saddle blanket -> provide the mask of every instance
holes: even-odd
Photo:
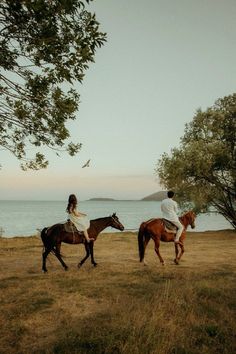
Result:
[[[163,223],[165,227],[165,231],[172,233],[176,234],[174,233],[176,233],[178,229],[177,229],[176,225],[175,225],[171,222],[170,221],[163,218],[162,221],[163,219]]]

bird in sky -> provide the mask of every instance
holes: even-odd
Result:
[[[89,167],[90,162],[90,158],[82,167],[82,168]]]

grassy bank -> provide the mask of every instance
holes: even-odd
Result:
[[[41,258],[42,246],[39,237],[0,239],[0,258],[1,276],[0,287],[1,301],[0,320],[1,326],[0,353],[16,354],[25,353],[56,353],[85,354],[117,353],[204,354],[236,354],[236,233],[232,231],[217,231],[219,232],[188,233],[186,244],[186,251],[179,266],[173,265],[174,245],[162,243],[160,250],[166,262],[166,267],[161,266],[153,250],[153,242],[149,244],[146,255],[148,266],[141,266],[138,261],[137,244],[137,235],[132,233],[101,234],[95,244],[95,259],[98,263],[98,268],[93,268],[88,260],[80,270],[76,265],[85,253],[82,245],[62,245],[62,252],[69,267],[69,271],[65,272],[53,256],[49,257],[48,266],[49,274],[41,273]]]

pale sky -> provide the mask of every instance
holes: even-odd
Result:
[[[0,199],[66,200],[69,194],[75,193],[80,201],[95,197],[108,197],[120,199],[139,199],[161,189],[154,172],[157,161],[164,152],[170,153],[171,148],[178,146],[186,123],[191,121],[198,107],[204,109],[214,104],[215,100],[235,92],[236,74],[236,0],[97,0],[87,8],[95,13],[103,31],[107,32],[107,43],[97,51],[94,64],[90,65],[82,85],[75,84],[81,95],[81,102],[76,121],[69,124],[72,137],[83,144],[81,152],[74,158],[64,155],[60,158],[50,151],[48,153],[50,164],[46,170],[24,172],[20,170],[19,162],[7,152],[0,150],[2,169],[0,173]],[[81,166],[90,158],[90,167],[82,169]]]

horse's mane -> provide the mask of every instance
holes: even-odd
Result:
[[[111,218],[111,216],[107,216],[109,217],[104,217],[90,220],[90,222],[93,222],[106,219]]]
[[[180,217],[184,217],[191,213],[191,211],[187,211],[183,213]]]
[[[193,211],[191,211],[191,210],[186,212],[182,215],[181,215],[179,219],[182,220],[187,217],[189,219],[191,219],[192,218],[194,214]]]

